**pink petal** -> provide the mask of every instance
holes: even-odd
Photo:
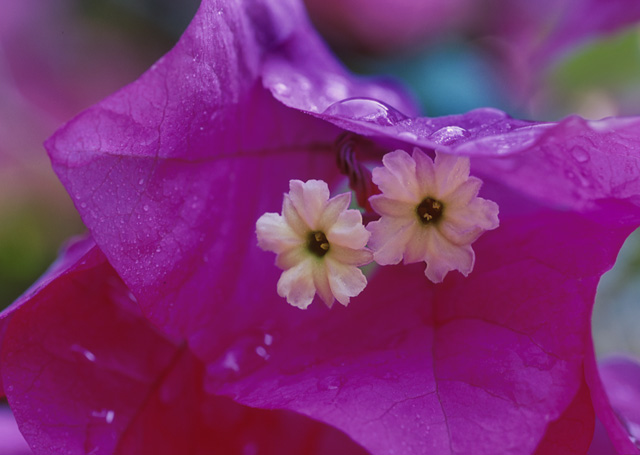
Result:
[[[206,394],[202,387],[205,368],[191,353],[186,344],[167,339],[139,314],[130,293],[95,246],[74,263],[68,256],[68,266],[63,273],[48,277],[47,284],[12,313],[2,344],[2,373],[9,401],[25,437],[36,454],[64,453],[69,454],[139,454],[143,453],[166,454],[246,453],[250,451],[269,454],[344,453],[362,454],[363,450],[336,430],[296,414],[286,412],[257,410],[238,405],[229,399]],[[3,439],[0,446],[11,442]]]

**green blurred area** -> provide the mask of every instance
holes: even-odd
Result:
[[[83,232],[84,228],[78,216],[74,216],[68,211],[63,212],[63,217],[55,206],[50,205],[43,199],[32,198],[0,207],[2,218],[0,225],[0,307],[6,307],[23,292],[44,272],[57,256],[58,249],[68,236]]]
[[[640,36],[636,28],[619,35],[596,41],[568,55],[553,71],[549,82],[561,90],[567,90],[577,92],[596,87],[618,90],[621,88],[635,86],[640,82],[640,56],[639,52]]]
[[[580,113],[581,108],[589,98],[595,96],[595,100],[608,105],[603,107],[613,110],[609,114],[622,115],[638,115],[640,111],[640,29],[632,28],[617,35],[592,41],[568,54],[549,70],[543,86],[547,88],[555,110],[555,116],[562,116],[577,112]]]

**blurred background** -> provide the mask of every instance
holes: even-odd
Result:
[[[313,21],[345,64],[359,74],[389,74],[406,82],[417,98],[425,115],[435,116],[459,113],[481,106],[498,107],[517,117],[539,120],[556,120],[572,112],[594,119],[612,115],[640,114],[640,11],[608,9],[593,16],[592,1],[540,0],[533,3],[525,0],[306,0]],[[173,46],[200,4],[195,0],[1,0],[0,5],[0,308],[9,305],[50,265],[64,240],[85,230],[70,201],[51,169],[41,142],[75,114],[132,81]],[[603,279],[594,316],[594,330],[598,355],[623,351],[640,354],[640,298],[640,232],[626,243],[615,269]]]

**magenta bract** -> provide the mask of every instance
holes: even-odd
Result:
[[[91,445],[100,451],[119,446],[134,447],[153,429],[160,447],[186,444],[195,428],[220,428],[221,445],[245,443],[243,430],[261,432],[275,413],[327,431],[334,426],[345,448],[361,450],[343,434],[372,453],[584,454],[591,443],[596,413],[619,453],[640,453],[611,409],[597,375],[590,337],[590,315],[599,276],[611,267],[624,238],[640,224],[640,117],[587,122],[574,116],[558,123],[537,124],[515,120],[491,108],[439,119],[415,118],[410,101],[389,84],[358,80],[341,69],[313,32],[299,3],[266,0],[241,2],[205,1],[179,44],[136,82],[76,117],[46,143],[55,168],[98,245],[86,244],[86,255],[71,262],[7,313],[2,353],[2,381],[25,436],[37,453],[46,453],[49,447]],[[468,278],[453,272],[438,286],[426,280],[420,265],[387,267],[370,273],[368,288],[345,308],[313,305],[305,312],[289,306],[275,293],[278,274],[271,255],[257,248],[254,230],[259,215],[278,211],[290,179],[324,179],[334,188],[341,182],[334,143],[345,130],[369,137],[376,146],[360,151],[363,162],[378,163],[384,150],[421,148],[471,157],[471,172],[485,181],[481,194],[500,206],[500,227],[483,235],[474,245],[477,265]],[[239,422],[239,434],[223,431],[219,420],[203,422],[201,406],[210,404],[221,415],[243,411],[255,417]],[[156,428],[181,427],[176,439]],[[277,433],[282,444],[299,435]],[[270,444],[256,437],[253,444]]]

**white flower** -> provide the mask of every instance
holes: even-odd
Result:
[[[475,255],[471,245],[484,231],[499,227],[497,203],[476,197],[483,182],[479,178],[469,176],[470,166],[469,159],[436,152],[435,164],[421,149],[415,148],[412,156],[400,149],[383,156],[383,166],[373,170],[373,179],[383,194],[373,196],[369,199],[373,209],[382,217],[377,221],[369,223],[367,228],[372,234],[369,245],[374,251],[374,260],[381,265],[396,264],[403,258],[405,264],[426,261],[425,275],[435,283],[441,282],[449,271],[457,270],[467,277],[474,267]]]
[[[258,244],[262,249],[277,253],[276,265],[284,271],[277,284],[277,293],[295,307],[306,309],[317,293],[330,308],[335,300],[346,306],[351,297],[358,295],[366,286],[366,278],[357,267],[372,262],[373,255],[365,246],[370,236],[362,223],[362,216],[358,210],[347,210],[351,200],[351,193],[344,193],[329,199],[330,193],[325,181],[311,180],[306,182],[290,180],[290,193],[284,195],[282,214],[266,213],[259,218],[256,224]]]

